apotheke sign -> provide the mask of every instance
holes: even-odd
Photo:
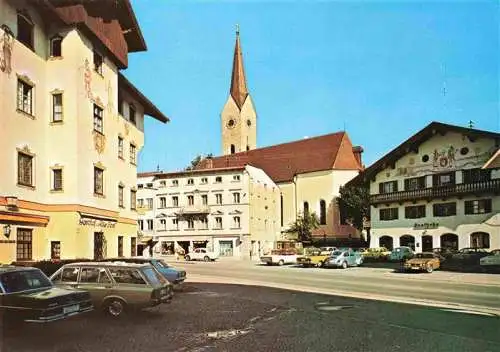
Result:
[[[414,224],[414,228],[415,230],[422,229],[435,229],[439,227],[439,223],[435,222],[431,223],[416,223]]]
[[[80,218],[79,221],[79,225],[103,228],[115,228],[116,222],[111,221],[94,219],[90,218]]]

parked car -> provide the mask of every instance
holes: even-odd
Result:
[[[106,259],[103,261],[110,262],[116,261],[120,262],[142,264],[150,264],[171,283],[176,287],[180,287],[186,278],[186,272],[183,270],[174,268],[168,264],[162,259],[155,258],[135,257],[130,258],[114,258]]]
[[[443,261],[449,259],[453,256],[453,254],[457,253],[457,251],[453,249],[444,247],[445,248],[439,247],[432,249],[432,252],[437,254],[443,257]]]
[[[334,251],[339,250],[335,247],[330,247],[326,246],[324,247],[320,247],[321,253],[321,255],[328,255],[328,256]]]
[[[206,262],[213,261],[214,261],[219,258],[218,254],[209,250],[205,248],[197,248],[185,255],[185,259],[186,261],[197,260],[201,260]]]
[[[363,262],[363,256],[359,253],[351,250],[339,251],[341,250],[332,252],[330,256],[323,262],[323,267],[327,268],[334,267],[342,268],[344,269],[350,266],[360,266]]]
[[[389,256],[391,252],[387,248],[383,247],[376,247],[374,248],[368,248],[364,250],[360,251],[360,252],[366,260],[371,259],[375,259],[373,260],[381,259],[386,260]]]
[[[326,252],[319,248],[311,247],[307,247],[309,248],[304,248],[304,255],[298,256],[297,259],[297,264],[301,265],[305,267],[313,266],[322,267],[324,260],[330,256],[330,252]]]
[[[285,264],[293,264],[297,263],[297,251],[294,249],[276,249],[271,251],[271,253],[267,255],[261,256],[260,260],[264,263],[268,265],[279,265],[281,266]]]
[[[39,269],[28,267],[21,267],[6,265],[0,266],[0,316],[3,316],[5,322],[18,321],[44,323],[63,319],[93,310],[91,298],[88,292],[75,290],[63,289],[55,287],[47,276]]]
[[[407,260],[404,264],[403,271],[426,271],[427,273],[431,273],[435,270],[440,268],[441,261],[445,259],[438,254],[431,252],[424,252],[420,253],[416,253],[413,258]]]
[[[147,308],[170,302],[173,296],[172,285],[149,264],[138,264],[119,262],[78,262],[64,265],[49,278],[57,286],[67,288],[77,288],[89,292],[95,307],[98,307],[111,316],[118,317],[130,310]]]
[[[410,259],[414,256],[414,252],[412,248],[406,246],[403,246],[395,248],[393,250],[388,257],[389,261],[403,261],[409,259]]]
[[[453,254],[451,258],[453,261],[457,261],[461,262],[465,264],[479,264],[481,258],[488,256],[488,251],[482,248],[477,248],[469,247],[460,249],[457,253]]]
[[[500,270],[500,249],[495,249],[490,252],[489,255],[480,258],[480,265],[483,269],[488,270]]]

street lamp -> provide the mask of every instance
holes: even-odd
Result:
[[[9,238],[10,237],[11,229],[10,225],[8,224],[3,226],[3,233],[6,238]]]

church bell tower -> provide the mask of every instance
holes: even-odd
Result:
[[[233,63],[230,91],[229,96],[223,109],[221,115],[222,143],[222,154],[226,155],[251,150],[256,148],[256,130],[257,115],[251,98],[247,88],[246,80],[243,63],[243,57],[241,49],[239,29],[237,26]]]

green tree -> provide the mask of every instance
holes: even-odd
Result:
[[[294,223],[290,224],[290,226],[286,232],[286,233],[297,234],[298,240],[302,242],[306,242],[311,241],[312,235],[312,230],[319,228],[319,220],[317,216],[314,212],[310,212],[312,213],[307,213],[299,215]]]
[[[214,154],[210,153],[205,156],[205,158],[202,154],[198,154],[195,158],[194,157],[190,163],[190,165],[185,168],[185,172],[186,171],[194,170],[196,167],[203,159],[208,158],[212,158]]]
[[[343,224],[344,223],[349,223],[360,231],[363,230],[363,217],[370,218],[370,213],[369,192],[368,187],[363,186],[342,187],[340,189],[340,196],[338,199],[338,203]]]

